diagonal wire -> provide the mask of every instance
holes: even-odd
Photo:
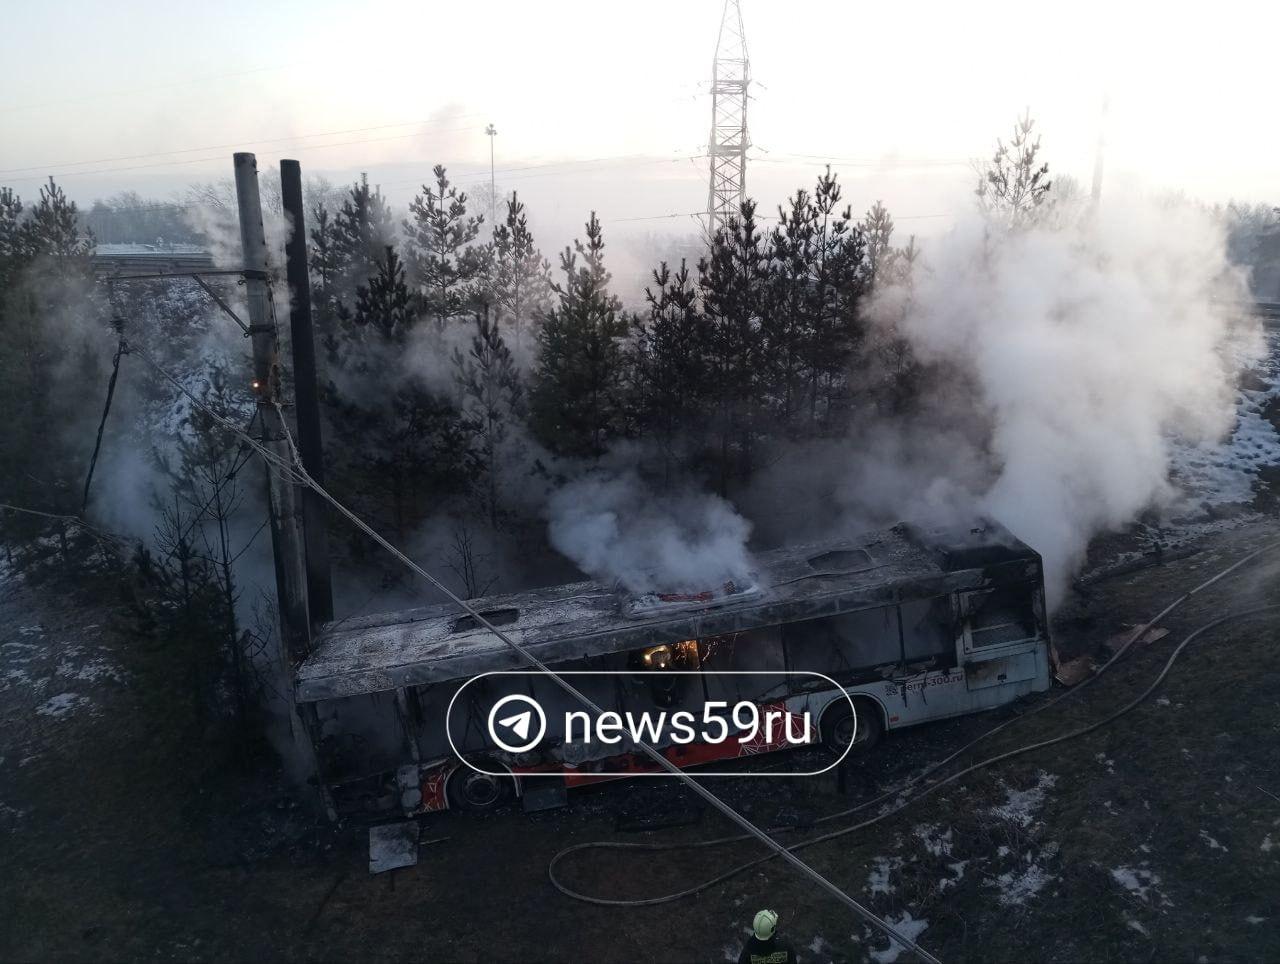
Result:
[[[278,402],[274,403],[293,460],[285,460],[206,406],[146,353],[138,350],[140,357],[214,419],[240,436],[271,465],[279,470],[290,481],[314,490],[354,525],[471,616],[527,662],[545,675],[569,695],[597,715],[605,711],[525,647],[516,641],[443,583],[383,537],[312,478],[302,464]],[[695,793],[801,873],[885,935],[929,964],[940,964],[939,960],[798,857],[789,849],[708,790],[646,742],[638,742],[639,748],[663,769],[684,782]]]

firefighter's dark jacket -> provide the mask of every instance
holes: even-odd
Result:
[[[793,950],[786,944],[773,937],[766,941],[761,941],[753,935],[749,939],[738,960],[738,964],[796,964],[797,959]]]

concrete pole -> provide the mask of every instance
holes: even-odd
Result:
[[[491,231],[496,228],[496,189],[494,160],[495,156],[494,149],[495,139],[497,132],[496,128],[493,124],[489,124],[484,131],[490,137],[491,155],[491,188],[490,195],[491,217]]]
[[[266,465],[267,490],[282,644],[273,652],[271,669],[279,681],[276,711],[284,718],[291,749],[282,759],[291,779],[299,788],[310,784],[318,791],[314,797],[319,815],[332,820],[337,816],[319,768],[314,739],[320,729],[313,705],[302,714],[294,693],[295,666],[310,652],[310,632],[304,540],[296,488],[275,465]],[[292,457],[276,402],[281,398],[278,353],[278,334],[268,273],[268,251],[265,239],[255,154],[235,153],[234,167],[254,368],[253,385],[264,447],[278,458],[291,463]]]
[[[292,231],[286,247],[286,271],[290,292],[290,321],[294,392],[299,454],[308,473],[319,483],[324,483],[322,438],[308,266],[305,222],[300,165],[297,160],[281,160],[280,165],[283,209],[292,222]],[[327,538],[327,506],[322,497],[313,490],[305,489],[301,492],[304,528],[308,602],[312,627],[333,620],[333,604]]]
[[[1104,95],[1100,112],[1098,134],[1095,151],[1095,160],[1093,172],[1091,191],[1091,203],[1096,208],[1100,202],[1102,193],[1104,161],[1106,126],[1109,107],[1109,95]]]
[[[254,371],[253,383],[264,447],[288,463],[292,458],[276,403],[281,399],[277,328],[268,275],[268,253],[263,225],[255,154],[238,152],[234,156],[235,181],[240,221]],[[310,648],[310,637],[304,545],[298,498],[293,484],[285,480],[277,467],[267,464],[267,487],[281,628],[286,647],[283,655],[295,662],[305,658]]]

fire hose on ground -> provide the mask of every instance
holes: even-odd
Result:
[[[898,797],[896,804],[866,820],[801,841],[787,848],[791,853],[868,828],[891,817],[943,787],[984,768],[1094,732],[1118,720],[1149,698],[1163,683],[1181,653],[1197,638],[1229,621],[1280,610],[1278,603],[1227,613],[1195,629],[1180,642],[1150,685],[1131,701],[1097,721],[1052,738],[1026,744],[980,761],[923,787],[907,798],[904,793],[993,735],[1074,696],[1106,672],[1158,622],[1193,597],[1257,557],[1280,546],[1277,540],[1253,551],[1181,596],[1144,624],[1136,628],[1099,670],[1079,685],[1018,716],[997,725],[897,787],[856,806],[821,817],[814,824],[838,821]],[[552,886],[572,899],[589,904],[618,907],[655,906],[689,897],[770,861],[776,854],[768,854],[739,864],[680,891],[647,898],[627,899],[599,897],[573,890],[556,877],[559,864],[571,855],[588,851],[666,852],[709,848],[752,839],[750,835],[740,834],[699,841],[667,843],[615,841],[591,841],[565,848],[554,855],[547,868]],[[769,828],[770,835],[793,831],[795,827]]]
[[[937,964],[937,958],[868,909],[841,888],[795,856],[796,850],[869,826],[966,773],[1022,753],[1081,734],[1073,734],[991,758],[928,787],[889,812],[850,827],[787,848],[699,784],[697,780],[675,766],[653,747],[642,742],[639,747],[660,766],[678,777],[700,797],[748,832],[744,835],[687,845],[653,845],[606,842],[578,845],[557,854],[547,868],[553,885],[570,897],[590,903],[618,906],[641,906],[668,902],[715,884],[774,857],[779,857],[918,959]],[[749,862],[679,894],[639,901],[601,899],[579,894],[563,886],[555,877],[555,865],[570,853],[594,847],[610,849],[680,849],[684,846],[712,846],[734,840],[755,838],[775,851],[770,856]],[[135,349],[142,359],[219,424],[243,440],[288,481],[312,489],[352,523],[411,570],[432,585],[491,632],[522,659],[546,675],[571,697],[599,714],[600,708],[514,639],[387,540],[310,476],[304,467],[278,403],[274,403],[288,448],[288,458],[277,454],[198,399],[181,381],[143,351]],[[1190,598],[1263,552],[1280,545],[1280,540],[1253,552],[1176,600],[1147,624],[1139,628],[1093,678],[1097,678],[1158,620]],[[847,816],[899,793],[1014,721],[1009,721],[993,729],[907,783],[901,789],[854,808],[823,818],[824,822]],[[1036,713],[1082,689],[1083,685],[1038,707]]]
[[[287,456],[272,450],[202,402],[176,377],[143,351],[136,350],[142,359],[217,423],[243,440],[288,482],[309,488],[325,499],[331,506],[408,568],[429,583],[498,638],[516,654],[551,680],[568,695],[597,714],[603,713],[602,709],[520,643],[515,640],[432,574],[387,540],[310,476],[302,462],[278,402],[273,402],[288,451]],[[774,851],[776,855],[847,907],[863,920],[928,964],[940,964],[936,958],[892,925],[878,917],[845,891],[799,859],[789,850],[673,764],[654,747],[641,741],[639,748],[657,764],[680,779],[705,801]]]

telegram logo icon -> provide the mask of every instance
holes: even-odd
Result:
[[[513,694],[500,699],[489,711],[487,724],[490,737],[497,746],[510,753],[521,753],[529,751],[539,744],[545,733],[546,725],[545,713],[535,699],[523,694]]]

